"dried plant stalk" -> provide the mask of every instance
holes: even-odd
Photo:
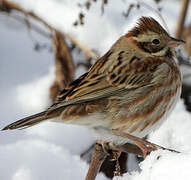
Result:
[[[183,28],[185,19],[186,17],[188,7],[189,3],[189,0],[182,0],[182,6],[181,11],[179,15],[178,24],[177,22],[177,27],[175,35],[175,37],[179,39],[180,38],[181,38]]]
[[[63,89],[73,80],[75,68],[73,64],[72,55],[71,57],[70,51],[65,41],[65,39],[64,34],[61,33],[57,31],[55,31],[55,34],[53,38],[53,47],[55,54],[55,81],[51,87],[50,90],[50,96],[53,101],[57,98],[56,97],[61,90]]]
[[[17,3],[9,1],[10,0],[0,0],[0,11],[1,11],[5,12],[9,14],[12,10],[15,10],[22,13],[23,14],[32,18],[43,24],[46,27],[52,32],[56,32],[55,31],[59,32],[60,31],[50,25],[45,21],[33,12],[29,11],[26,10],[19,6]],[[78,41],[76,38],[69,34],[64,33],[65,37],[71,41],[74,44],[82,51],[83,51],[87,59],[90,59],[100,57],[95,52],[90,49],[85,45]]]
[[[95,180],[96,177],[99,171],[102,164],[107,156],[107,153],[104,152],[101,145],[96,143],[95,146],[94,151],[91,162],[89,168],[87,175],[85,179],[86,180]]]

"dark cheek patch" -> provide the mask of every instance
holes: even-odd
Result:
[[[140,44],[141,49],[142,49],[146,52],[151,53],[151,51],[149,47],[149,44],[145,42],[142,43],[141,41]]]
[[[156,45],[154,45],[150,42],[140,42],[140,46],[142,50],[143,49],[145,52],[152,53],[156,53],[162,50],[164,48]]]

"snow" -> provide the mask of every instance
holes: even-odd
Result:
[[[180,153],[178,154],[167,151],[157,150],[159,151],[152,152],[150,156],[149,156],[141,163],[140,164],[141,172],[135,172],[135,171],[129,174],[129,173],[124,174],[123,177],[115,177],[114,180],[153,180],[151,179],[158,180],[167,180],[171,179],[176,180],[180,179],[189,180],[191,176],[190,165],[191,157],[191,153]]]
[[[46,108],[47,104],[50,104],[50,102],[48,102],[49,98],[48,99],[49,93],[49,91],[48,90],[54,80],[55,76],[54,75],[54,70],[52,67],[49,71],[49,74],[39,78],[34,79],[32,82],[27,83],[19,85],[16,88],[16,94],[17,100],[24,112],[25,111],[34,111],[34,113],[38,111],[40,111]],[[26,104],[26,99],[30,99],[30,102],[29,100]],[[31,90],[31,93],[27,93],[30,92]],[[40,100],[39,98],[40,96]]]
[[[190,128],[191,130],[191,124],[190,119],[191,121],[191,115],[190,113],[186,111],[184,106],[183,101],[179,101],[179,102],[173,112],[170,116],[159,129],[152,133],[149,138],[150,140],[151,141],[157,144],[159,144],[165,147],[175,149],[181,152],[187,152],[191,150],[191,141],[190,143],[191,134],[189,131]]]
[[[68,150],[64,149],[60,146],[48,142],[33,138],[33,139],[20,140],[19,142],[14,143],[3,146],[0,146],[1,162],[9,162],[9,166],[1,166],[0,171],[1,169],[0,179],[25,180],[29,180],[36,179],[34,180],[51,179],[56,179],[60,180],[66,177],[66,179],[84,179],[87,172],[88,165],[80,159],[80,157],[76,155],[72,155]],[[22,158],[16,158],[20,153]],[[103,175],[99,175],[100,179],[103,179]]]
[[[93,137],[87,129],[83,127],[48,122],[22,131],[10,131],[0,132],[1,141],[0,144],[0,179],[5,180],[40,180],[44,179],[48,180],[55,179],[84,179],[88,169],[88,165],[84,161],[80,159],[79,155],[91,145],[94,141]],[[21,118],[43,110],[50,105],[48,90],[54,79],[54,65],[53,54],[47,51],[38,52],[34,52],[32,40],[24,26],[22,26],[6,17],[0,16],[0,24],[1,22],[0,35],[1,39],[0,48],[1,59],[0,64],[0,87],[1,91],[0,96],[1,102],[0,106],[1,112],[0,128],[10,123]],[[145,7],[138,10],[134,8],[127,19],[121,17],[121,12],[126,10],[129,4],[135,1],[112,1],[105,9],[105,14],[101,16],[100,2],[94,4],[85,19],[85,25],[81,27],[75,27],[71,24],[76,20],[79,10],[76,4],[78,0],[13,0],[19,4],[25,9],[33,11],[50,24],[60,30],[73,35],[81,42],[85,44],[89,47],[97,50],[100,54],[104,54],[117,39],[136,23],[137,18],[141,16],[151,16],[157,19],[163,25],[162,21],[157,14]],[[191,175],[190,169],[191,151],[191,115],[186,111],[182,101],[180,100],[175,109],[165,123],[156,131],[149,135],[150,141],[168,148],[175,149],[182,153],[175,153],[159,150],[152,153],[140,164],[141,171],[136,170],[136,165],[133,157],[128,164],[132,171],[114,179],[125,180],[147,180],[151,179],[162,180],[173,178],[173,180],[184,179],[190,179]],[[163,7],[162,14],[164,19],[167,20],[169,29],[171,34],[174,32],[180,8],[180,1],[172,1],[162,1],[159,6]],[[51,42],[36,33],[32,32],[32,37],[41,42],[47,42],[50,46]],[[146,3],[155,8],[156,6],[153,0],[147,0]],[[100,173],[96,180],[102,180],[107,179]],[[78,69],[76,76],[82,73],[83,69]],[[191,11],[189,10],[188,17],[191,17]],[[187,17],[186,23],[190,21]],[[75,53],[75,58],[79,55]]]
[[[149,180],[153,179],[158,180],[167,180],[171,179],[175,180],[182,179],[186,179],[184,180],[190,179],[191,175],[191,170],[190,172],[191,167],[190,163],[191,159],[191,141],[190,143],[191,135],[191,130],[190,132],[191,124],[191,114],[186,111],[182,101],[179,101],[174,111],[160,128],[154,132],[149,136],[149,141],[162,146],[168,148],[181,152],[182,153],[178,153],[160,150],[151,153],[140,165],[141,171],[132,171],[134,172],[124,174],[123,177],[117,177],[113,179],[116,180]]]

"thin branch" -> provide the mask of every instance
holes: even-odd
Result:
[[[132,10],[135,6],[135,4],[131,3],[126,11],[127,12],[122,12],[122,15],[126,18],[128,18],[129,15]]]
[[[100,144],[96,143],[95,146],[94,152],[92,158],[89,168],[86,178],[86,180],[95,180],[96,177],[99,172],[101,166],[105,160],[108,155],[103,149],[103,148]],[[106,144],[108,145],[104,148],[106,148],[108,152],[111,151],[111,156],[113,151],[115,152],[119,152],[132,153],[138,155],[143,156],[143,154],[141,150],[135,145],[134,144],[126,143],[126,144],[119,146],[110,146],[110,144]]]
[[[131,153],[142,156],[144,155],[141,149],[139,148],[135,145],[128,143],[127,143],[123,145],[115,145],[112,143],[108,143],[104,146],[104,150],[103,151],[103,146],[97,143],[96,142],[95,149],[90,165],[87,176],[86,175],[86,180],[95,180],[96,177],[99,171],[102,164],[106,158],[107,156],[114,155],[111,153],[116,152],[120,152]],[[141,142],[154,147],[158,147],[155,149],[151,149],[151,151],[159,149],[166,150],[173,152],[179,153],[179,152],[174,150],[162,147],[145,140],[141,138],[136,137],[129,134],[119,132],[119,134],[116,133],[119,131],[115,131],[115,135],[119,136],[124,135],[128,137],[135,138],[136,140],[140,140]],[[107,152],[109,153],[106,153]]]
[[[55,101],[57,96],[59,92],[63,89],[73,80],[75,68],[74,69],[73,60],[70,51],[65,41],[65,37],[62,33],[55,31],[55,34],[53,38],[53,44],[55,55],[55,72],[56,78],[55,76],[55,81],[51,87],[50,90],[50,95],[52,100]]]
[[[49,28],[49,30],[54,31],[54,27],[53,29],[49,24],[39,17],[34,13],[30,11],[27,11],[19,6],[17,3],[6,0],[0,0],[0,9],[5,12],[9,12],[8,13],[12,11],[10,10],[15,10],[21,12],[27,16],[29,16],[45,25],[45,26]]]
[[[141,156],[143,156],[143,154],[141,150],[135,145],[134,144],[126,143],[126,144],[119,146],[113,146],[109,148],[113,148],[111,149],[117,151],[128,153],[129,153]]]
[[[33,23],[30,21],[30,29],[34,30],[34,31],[43,36],[47,38],[52,38],[52,34],[48,32],[46,32]],[[14,15],[10,14],[9,17],[10,17],[17,21],[18,22],[23,23],[21,24],[26,25],[26,22],[24,18],[17,15]]]
[[[185,19],[186,17],[189,4],[190,0],[182,0],[182,6],[181,11],[179,15],[177,26],[176,32],[175,35],[176,38],[181,38],[183,28]]]
[[[87,58],[89,58],[93,59],[91,58],[95,59],[99,58],[99,55],[95,52],[91,50],[86,46],[80,42],[74,37],[69,34],[66,34],[65,32],[65,37],[67,38],[80,49],[82,50]]]
[[[87,175],[85,179],[86,180],[95,180],[96,177],[99,171],[102,164],[106,158],[107,157],[107,153],[104,152],[102,147],[101,145],[96,143],[94,151],[91,162],[89,168]]]
[[[19,6],[18,4],[14,2],[10,2],[9,0],[0,0],[0,11],[7,12],[5,13],[9,13],[13,10],[15,10],[24,14],[25,15],[30,17],[40,22],[46,27],[53,33],[54,33],[55,29],[58,33],[60,31],[54,28],[41,18],[34,13],[35,12],[27,11]],[[85,45],[81,43],[75,38],[71,35],[67,34],[64,34],[66,38],[67,38],[81,50],[82,50],[87,58],[88,59],[96,58],[99,56],[95,52],[91,50]],[[33,25],[32,27],[34,27]]]

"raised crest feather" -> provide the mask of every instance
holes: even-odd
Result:
[[[148,31],[156,32],[157,33],[162,34],[166,34],[168,37],[168,34],[164,28],[154,19],[151,17],[142,17],[139,20],[138,24],[137,22],[137,26],[135,26],[131,31],[130,29],[131,34],[132,32],[134,36],[138,36],[139,34],[146,33]]]

